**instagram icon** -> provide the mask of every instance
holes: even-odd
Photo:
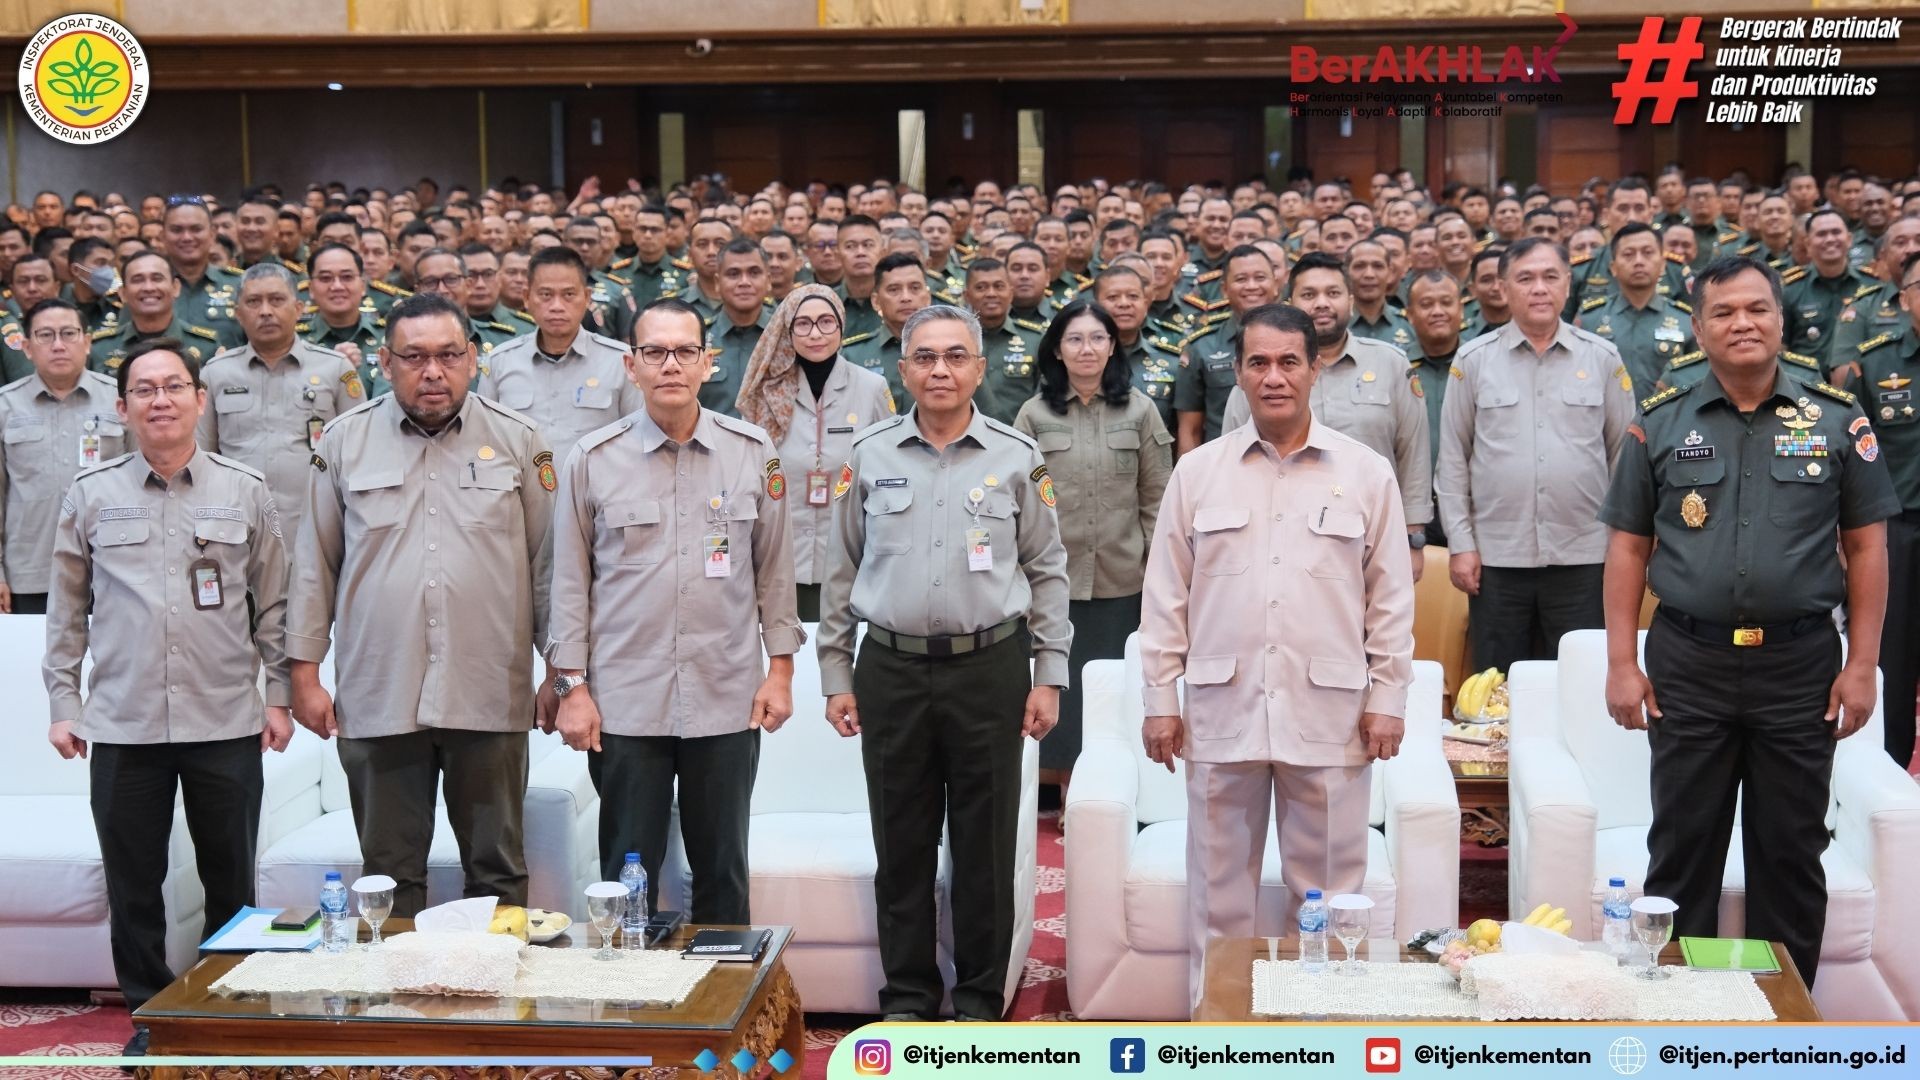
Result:
[[[891,1070],[891,1044],[885,1040],[859,1040],[854,1047],[854,1073],[860,1076],[886,1076]]]

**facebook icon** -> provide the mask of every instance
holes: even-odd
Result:
[[[1110,1047],[1110,1071],[1114,1073],[1144,1073],[1147,1064],[1145,1044],[1142,1038],[1113,1038]]]

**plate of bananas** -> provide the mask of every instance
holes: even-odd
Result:
[[[1455,695],[1453,717],[1456,722],[1449,725],[1445,734],[1448,738],[1485,745],[1503,742],[1507,739],[1507,722],[1510,714],[1509,693],[1505,675],[1493,667],[1467,677]]]

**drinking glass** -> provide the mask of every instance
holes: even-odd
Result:
[[[1366,938],[1370,928],[1370,918],[1374,903],[1370,898],[1357,894],[1341,894],[1333,897],[1329,902],[1331,917],[1331,928],[1346,950],[1346,961],[1340,973],[1351,976],[1363,974],[1365,966],[1355,958],[1356,949]]]
[[[1666,897],[1642,897],[1632,903],[1633,918],[1632,923],[1636,938],[1648,951],[1648,965],[1640,974],[1641,978],[1652,980],[1667,979],[1670,974],[1659,966],[1658,955],[1671,937],[1677,904]]]
[[[370,929],[370,940],[363,948],[370,950],[381,944],[381,926],[393,908],[396,884],[395,879],[385,875],[361,876],[350,888],[356,898],[360,917],[366,921]]]
[[[625,886],[618,882],[597,882],[586,889],[589,920],[601,939],[601,947],[595,954],[596,960],[609,961],[618,959],[619,955],[612,947],[612,938],[625,913],[628,893]]]

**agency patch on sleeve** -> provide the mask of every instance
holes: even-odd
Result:
[[[356,371],[349,371],[341,376],[340,380],[344,385],[350,398],[358,399],[364,396],[364,391],[358,375]]]
[[[311,456],[311,464],[318,471],[325,472],[328,467],[324,459],[316,453]]]
[[[1038,489],[1039,498],[1050,508],[1056,506],[1056,497],[1053,480],[1050,476],[1043,475],[1039,480]]]
[[[832,489],[832,498],[837,500],[845,496],[852,486],[854,478],[850,463],[843,463]]]
[[[549,451],[540,451],[533,457],[533,462],[536,467],[539,481],[544,490],[550,492],[556,491],[557,486],[557,478],[552,463],[553,454]]]
[[[766,484],[766,490],[769,497],[777,501],[783,499],[786,489],[786,483],[780,468],[780,462],[778,458],[772,458],[765,464]]]

